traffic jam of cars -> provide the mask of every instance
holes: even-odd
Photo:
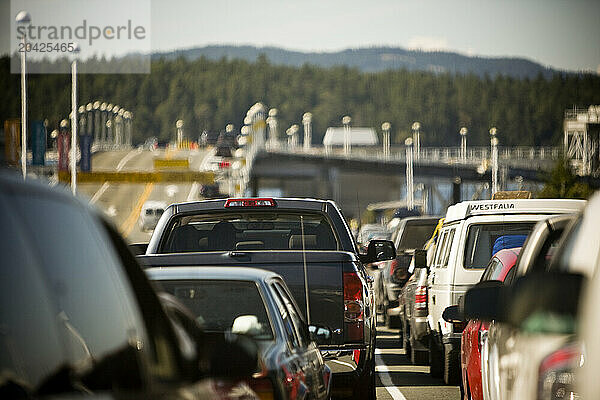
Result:
[[[224,198],[172,204],[149,204],[141,213],[140,223],[153,231],[149,243],[128,245],[103,213],[65,191],[3,172],[0,176],[0,211],[3,215],[1,250],[2,258],[2,365],[1,398],[65,398],[282,399],[377,398],[376,339],[378,322],[391,329],[411,363],[428,367],[430,376],[460,388],[463,399],[559,399],[594,398],[600,389],[593,373],[600,361],[600,350],[596,336],[600,318],[597,308],[600,235],[596,225],[600,211],[600,194],[586,200],[512,198],[508,191],[500,199],[465,201],[449,206],[444,216],[426,216],[396,212],[387,224],[371,224],[354,233],[335,201],[291,198]]]

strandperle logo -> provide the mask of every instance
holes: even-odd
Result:
[[[125,25],[107,25],[101,26],[93,25],[89,25],[85,18],[80,25],[74,27],[67,25],[58,26],[48,25],[39,25],[17,26],[17,36],[21,37],[25,36],[29,41],[41,41],[45,40],[62,41],[72,41],[73,39],[84,40],[91,46],[96,40],[142,40],[146,39],[146,28],[141,25],[136,25],[130,18]]]

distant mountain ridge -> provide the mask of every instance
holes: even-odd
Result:
[[[529,60],[522,58],[496,58],[472,56],[467,56],[456,53],[439,51],[432,52],[420,51],[391,47],[374,47],[351,49],[334,52],[301,52],[272,47],[237,46],[221,45],[214,45],[204,47],[194,48],[158,53],[154,53],[151,57],[172,59],[182,56],[190,60],[204,57],[210,60],[229,59],[242,59],[252,63],[263,53],[272,64],[298,67],[304,64],[309,64],[322,67],[345,66],[358,69],[364,72],[373,72],[403,69],[414,71],[425,71],[437,73],[475,74],[481,77],[487,75],[491,77],[502,75],[518,78],[535,78],[540,74],[548,78],[558,71]]]

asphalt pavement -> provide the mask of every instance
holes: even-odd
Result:
[[[445,386],[441,379],[435,379],[429,376],[429,366],[415,366],[411,364],[409,359],[400,345],[398,329],[377,328],[376,371],[378,376],[377,385],[377,399],[384,400],[430,400],[460,400],[460,390],[458,386]]]

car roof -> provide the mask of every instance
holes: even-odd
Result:
[[[259,282],[263,282],[272,278],[282,278],[274,272],[256,268],[238,267],[197,266],[199,267],[153,267],[145,270],[149,279],[154,280],[235,280],[241,280]]]
[[[274,199],[276,206],[274,207],[262,207],[266,209],[289,209],[300,208],[304,210],[323,210],[326,204],[335,204],[330,200],[325,200],[309,198],[289,198],[267,197],[270,199]],[[226,198],[216,199],[196,201],[172,204],[170,207],[175,207],[175,213],[186,212],[202,211],[209,210],[217,210],[230,211],[225,206],[226,202],[230,199]],[[240,211],[239,206],[231,209],[232,210]],[[248,198],[248,199],[253,197],[244,197],[244,199]]]
[[[573,213],[583,210],[586,204],[586,200],[558,199],[511,199],[509,200],[464,201],[448,207],[445,219],[445,223],[455,222],[476,215],[494,215],[517,214],[550,214]]]

